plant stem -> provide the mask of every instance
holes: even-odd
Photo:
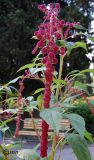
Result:
[[[54,132],[53,138],[52,151],[51,156],[51,160],[54,160],[55,153],[56,141],[56,134]],[[63,65],[63,60],[64,56],[60,55],[60,64],[59,73],[58,80],[60,80],[62,75]],[[56,102],[58,102],[59,91],[60,89],[60,85],[58,84],[56,92]]]
[[[58,80],[61,80],[62,73],[63,67],[63,62],[64,56],[60,55],[60,64],[59,73]],[[58,102],[59,91],[60,89],[60,84],[58,84],[56,92],[56,102]]]
[[[56,143],[56,134],[54,132],[53,137],[52,150],[52,151],[51,155],[50,160],[54,160],[55,153],[56,149],[55,151]]]

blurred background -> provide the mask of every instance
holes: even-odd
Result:
[[[88,33],[93,36],[94,34],[94,0],[35,0],[0,0],[0,85],[8,82],[23,73],[24,72],[17,73],[17,71],[20,67],[25,65],[31,62],[34,57],[34,55],[32,55],[32,51],[36,43],[36,40],[32,39],[32,37],[37,29],[39,24],[42,22],[43,13],[38,10],[38,5],[44,3],[48,4],[52,2],[60,2],[61,8],[60,12],[59,17],[67,21],[72,22],[80,22],[82,26],[84,26],[87,30],[83,31]],[[83,48],[78,48],[72,51],[70,57],[66,57],[64,64],[63,77],[65,77],[70,71],[77,70],[81,70],[90,68],[94,69],[94,44],[90,41],[84,36],[79,36],[75,37],[74,41],[79,41],[81,40],[87,43],[88,50],[88,54]],[[81,109],[77,108],[75,112],[83,116],[87,122],[87,127],[89,131],[93,130],[93,135],[94,133],[94,129],[90,128],[90,123],[91,124],[93,124],[91,127],[94,126],[94,120],[94,116],[90,116],[91,112],[86,102],[84,105],[87,109],[85,112],[84,107],[82,112],[82,108],[83,104],[81,100],[81,104],[76,104],[81,107]],[[37,82],[34,86],[35,81],[31,83],[31,79],[25,82],[25,88],[24,92],[25,95],[32,90],[34,90],[41,87],[43,84]],[[84,82],[85,83],[93,83],[94,85],[94,75],[89,73],[87,73],[84,77],[80,77],[80,81]],[[89,88],[89,91],[93,93],[94,95],[94,90]],[[57,70],[57,72],[59,67],[57,63],[56,70]],[[93,102],[92,106],[93,104],[94,106],[94,100]]]
[[[43,2],[47,4],[51,2],[60,2],[61,6],[60,17],[68,21],[75,22],[73,21],[79,22],[86,28],[87,28],[89,33],[92,35],[94,30],[93,31],[94,8],[94,4],[93,0],[40,0],[0,0],[0,83],[3,84],[16,77],[17,75],[15,74],[18,69],[22,66],[26,64],[31,62],[31,61],[34,57],[31,53],[36,41],[32,39],[34,32],[35,31],[42,20],[43,15],[38,9],[38,4],[42,4]],[[65,61],[64,67],[67,69],[63,71],[64,77],[69,72],[72,70],[80,70],[85,69],[90,67],[94,67],[94,58],[93,54],[94,52],[94,48],[92,43],[88,41],[83,36],[83,40],[88,42],[87,43],[88,47],[88,55],[83,49],[75,50],[75,54],[71,54],[70,58],[67,57]],[[89,74],[88,74],[87,78],[88,82],[92,80]],[[81,37],[80,36],[75,39],[80,41]],[[58,71],[58,67],[57,65],[57,69]]]

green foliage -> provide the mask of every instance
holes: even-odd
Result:
[[[94,42],[94,37],[90,36],[88,36],[89,40],[92,40],[90,41]]]
[[[89,122],[93,121],[94,117],[91,113],[90,107],[88,105],[85,101],[79,102],[79,99],[76,105],[75,103],[75,107],[69,110],[72,111],[70,112],[76,113],[80,115],[84,118],[86,122],[88,122],[91,121]]]
[[[37,73],[41,71],[42,73],[45,69],[45,67],[40,67],[42,68],[30,68],[29,71],[30,71],[32,75]]]
[[[58,132],[60,128],[60,127],[59,123],[62,118],[61,114],[58,108],[55,107],[55,108],[44,109],[40,112],[40,116],[53,128],[55,133],[59,133]]]
[[[78,42],[80,41],[76,42],[72,48],[72,49],[80,47],[86,50],[87,51],[86,43],[84,42]]]
[[[18,71],[18,72],[22,70],[27,69],[34,67],[34,64],[33,64],[29,63],[31,64],[27,64],[21,67]]]
[[[53,82],[57,85],[65,85],[66,84],[65,80],[60,80],[62,79],[58,80],[60,79],[55,79],[54,77]]]
[[[84,138],[81,138],[79,135],[75,134],[70,134],[67,136],[67,140],[70,145],[71,145],[74,152],[78,160],[92,160],[90,154],[89,149],[88,151],[88,146]]]
[[[44,88],[41,88],[37,89],[34,93],[34,95],[43,91],[44,91]]]
[[[87,86],[87,84],[79,82],[80,81],[74,81],[74,85],[73,83],[74,88],[78,89],[79,90],[86,91],[84,92],[88,93]]]
[[[33,109],[38,110],[37,106],[37,102],[35,101],[31,101],[31,103],[30,101],[28,105],[25,110],[25,111],[29,112],[35,110]]]
[[[8,82],[10,83],[6,84],[9,85],[17,82],[21,77],[21,76],[18,77]]]
[[[94,75],[94,69],[87,69],[80,71],[79,74],[88,73],[86,72],[93,73]]]
[[[75,29],[82,30],[88,30],[86,28],[81,25],[77,25],[77,23],[74,27]]]
[[[74,129],[78,132],[81,137],[85,136],[84,135],[85,129],[85,123],[84,119],[80,116],[76,114],[66,114],[62,115],[65,116],[63,117],[69,119],[71,124],[73,128]]]
[[[1,74],[3,78],[5,74],[7,74],[6,78],[13,74],[15,67],[18,71],[22,71],[29,68],[31,75],[35,75],[34,79],[38,79],[42,81],[47,87],[45,91],[45,96],[43,99],[43,95],[39,93],[45,90],[45,88],[40,88],[35,91],[34,92],[33,96],[25,97],[23,96],[24,92],[23,87],[23,78],[20,87],[21,87],[16,93],[20,102],[20,106],[16,96],[10,98],[10,93],[12,94],[13,87],[9,85],[15,83],[23,77],[19,76],[3,86],[0,86],[0,91],[8,95],[7,101],[4,98],[3,104],[5,103],[9,104],[7,109],[0,113],[8,112],[12,113],[12,117],[11,115],[9,119],[0,122],[0,127],[4,134],[10,128],[5,126],[14,119],[17,113],[18,109],[10,109],[16,100],[15,104],[22,108],[23,111],[27,111],[31,117],[31,113],[34,109],[40,111],[40,117],[44,120],[54,129],[54,133],[57,134],[61,128],[60,124],[60,120],[65,119],[69,119],[71,125],[71,129],[66,130],[62,140],[64,145],[66,141],[71,145],[74,152],[78,160],[91,160],[91,158],[86,141],[84,137],[93,142],[91,135],[86,131],[85,126],[85,122],[78,112],[78,114],[73,110],[78,108],[74,103],[75,99],[79,97],[79,93],[75,94],[75,95],[70,91],[71,87],[78,89],[80,91],[84,90],[86,92],[87,90],[86,83],[83,83],[77,80],[73,83],[72,81],[79,77],[85,73],[90,72],[94,73],[94,70],[88,69],[82,71],[78,71],[84,68],[88,68],[89,64],[89,60],[86,56],[88,48],[86,41],[86,37],[94,42],[94,37],[88,36],[79,32],[79,30],[88,31],[84,28],[88,25],[85,24],[83,28],[81,25],[75,25],[74,28],[68,37],[63,40],[58,40],[56,43],[61,47],[67,48],[67,55],[63,65],[63,55],[60,60],[60,64],[59,77],[56,71],[53,74],[53,84],[49,86],[49,83],[45,83],[46,78],[45,77],[45,71],[46,67],[41,62],[42,59],[41,52],[33,59],[32,63],[29,62],[32,57],[27,53],[31,53],[31,48],[35,45],[37,41],[36,37],[31,38],[34,31],[38,26],[38,24],[42,19],[38,17],[42,15],[36,8],[37,4],[43,1],[30,2],[32,0],[26,1],[14,1],[9,3],[5,0],[4,4],[7,4],[9,9],[6,8],[6,13],[2,12],[5,11],[2,6],[0,9],[1,13],[0,19],[3,23],[4,27],[0,26],[1,40],[0,39],[1,44],[0,47],[5,55],[1,57],[1,66],[5,57],[6,57],[6,61],[5,66],[8,67]],[[27,160],[40,160],[39,156],[36,152],[37,148],[32,150],[30,149],[23,149],[19,151],[18,156],[19,158]],[[70,6],[66,6],[70,9],[66,15],[70,18],[67,14],[71,14],[71,7],[74,8],[75,12],[73,11],[72,13],[75,18],[72,17],[71,21],[77,19],[77,16],[81,7],[83,6],[80,0],[79,5],[80,6],[76,6],[74,1],[70,1]],[[50,106],[50,108],[45,108],[43,101],[50,92],[52,86],[52,94],[50,98],[49,96],[46,98],[50,99],[48,107]],[[66,68],[63,72],[65,77],[68,72],[74,69],[75,66],[76,71],[71,72],[66,79],[62,79],[62,67]],[[64,66],[68,61],[69,66],[67,71],[67,67]],[[81,59],[84,59],[84,63],[82,65],[78,65],[82,62]],[[64,92],[64,97],[62,97],[61,93],[62,89]],[[10,3],[11,3],[14,10],[12,10]],[[87,11],[84,7],[84,14]],[[24,63],[25,63],[29,63],[23,67]],[[9,75],[6,71],[7,71],[10,70]],[[46,45],[48,45],[48,41],[46,41]],[[81,51],[81,56],[78,55]],[[1,92],[1,99],[3,95]],[[7,44],[4,48],[3,45]],[[41,76],[38,74],[43,73]],[[2,82],[6,81],[5,78]],[[59,143],[61,145],[61,139]],[[19,70],[17,69],[22,66]],[[62,13],[62,8],[60,13]],[[86,110],[84,112],[86,115]],[[53,150],[55,151],[55,146]],[[82,16],[82,13],[79,15]],[[54,146],[54,139],[53,144]],[[66,19],[66,17],[63,18]],[[82,109],[81,112],[82,115]]]
[[[38,96],[37,99],[37,105],[40,110],[42,109],[42,107],[43,95],[42,94]]]
[[[0,130],[3,132],[1,133],[5,133],[8,129],[9,131],[9,127],[7,126],[5,127],[0,127]]]
[[[2,122],[0,122],[0,126],[1,128],[5,126],[6,126],[6,124],[12,121],[13,119],[14,121],[14,118],[10,118]]]
[[[81,47],[79,48],[82,48],[87,51],[87,47],[85,42],[78,42],[80,41],[73,43],[75,42],[69,42],[65,40],[60,40],[56,43],[59,43],[61,47],[66,47],[68,50],[68,55],[70,55],[70,53],[71,53],[73,49]]]
[[[69,112],[75,113],[83,117],[85,121],[86,125],[86,129],[92,134],[94,135],[94,131],[93,127],[94,123],[94,115],[92,115],[91,110],[87,103],[84,101],[80,99],[78,99],[76,103],[75,101],[75,106],[74,107],[69,109]],[[93,107],[94,107],[94,100],[89,100]]]
[[[57,134],[60,128],[60,124],[59,123],[63,116],[64,119],[69,119],[70,122],[73,128],[73,130],[74,128],[76,132],[78,132],[81,137],[83,137],[86,130],[85,127],[85,122],[83,118],[79,115],[75,114],[69,114],[63,113],[63,109],[64,111],[63,107],[62,109],[59,109],[55,107],[56,108],[44,109],[40,112],[40,116],[52,127],[53,127],[54,130]]]
[[[87,131],[84,132],[84,137],[92,143],[93,143],[93,139],[92,134],[91,134]]]

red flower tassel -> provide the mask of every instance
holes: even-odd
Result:
[[[45,108],[49,108],[49,105],[51,97],[51,88],[53,73],[52,75],[53,68],[53,64],[52,66],[51,62],[49,62],[50,65],[46,66],[48,65],[45,66],[47,67],[45,73],[45,81],[46,81],[45,85],[44,100],[43,98],[44,102],[44,106]],[[49,126],[43,119],[42,122],[42,127],[41,142],[40,151],[40,155],[42,158],[47,157],[48,142],[48,132]],[[48,62],[46,63],[48,64]]]
[[[40,155],[42,158],[47,157],[48,143],[48,132],[49,126],[43,119],[42,122],[42,130],[41,141],[40,154]]]

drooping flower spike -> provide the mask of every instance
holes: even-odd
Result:
[[[27,103],[25,100],[24,98],[23,100],[23,96],[22,93],[24,89],[24,84],[23,84],[25,79],[30,78],[31,79],[35,78],[35,75],[32,75],[29,70],[26,70],[25,73],[24,73],[19,81],[19,85],[18,96],[17,101],[18,109],[16,121],[16,131],[15,129],[14,137],[18,137],[20,128],[21,120],[21,111],[23,103],[24,103],[25,106]]]
[[[38,6],[39,10],[41,11],[46,15],[42,18],[44,19],[43,23],[39,25],[38,29],[34,34],[37,38],[39,40],[36,45],[33,51],[32,50],[32,54],[35,54],[39,48],[43,55],[42,63],[45,65],[46,69],[44,73],[45,77],[45,87],[43,100],[43,104],[44,108],[48,108],[50,107],[51,93],[52,93],[51,88],[52,83],[53,79],[53,73],[55,69],[55,64],[59,63],[58,62],[57,56],[56,56],[59,52],[63,57],[67,49],[65,47],[61,47],[57,45],[56,41],[58,40],[65,39],[68,35],[70,31],[75,24],[76,23],[71,23],[63,21],[65,20],[60,20],[58,19],[58,15],[60,8],[60,4],[58,3],[50,3],[48,7],[44,4]],[[43,119],[42,122],[42,131],[41,140],[40,151],[40,155],[42,158],[47,157],[48,139],[48,132],[49,126]]]

